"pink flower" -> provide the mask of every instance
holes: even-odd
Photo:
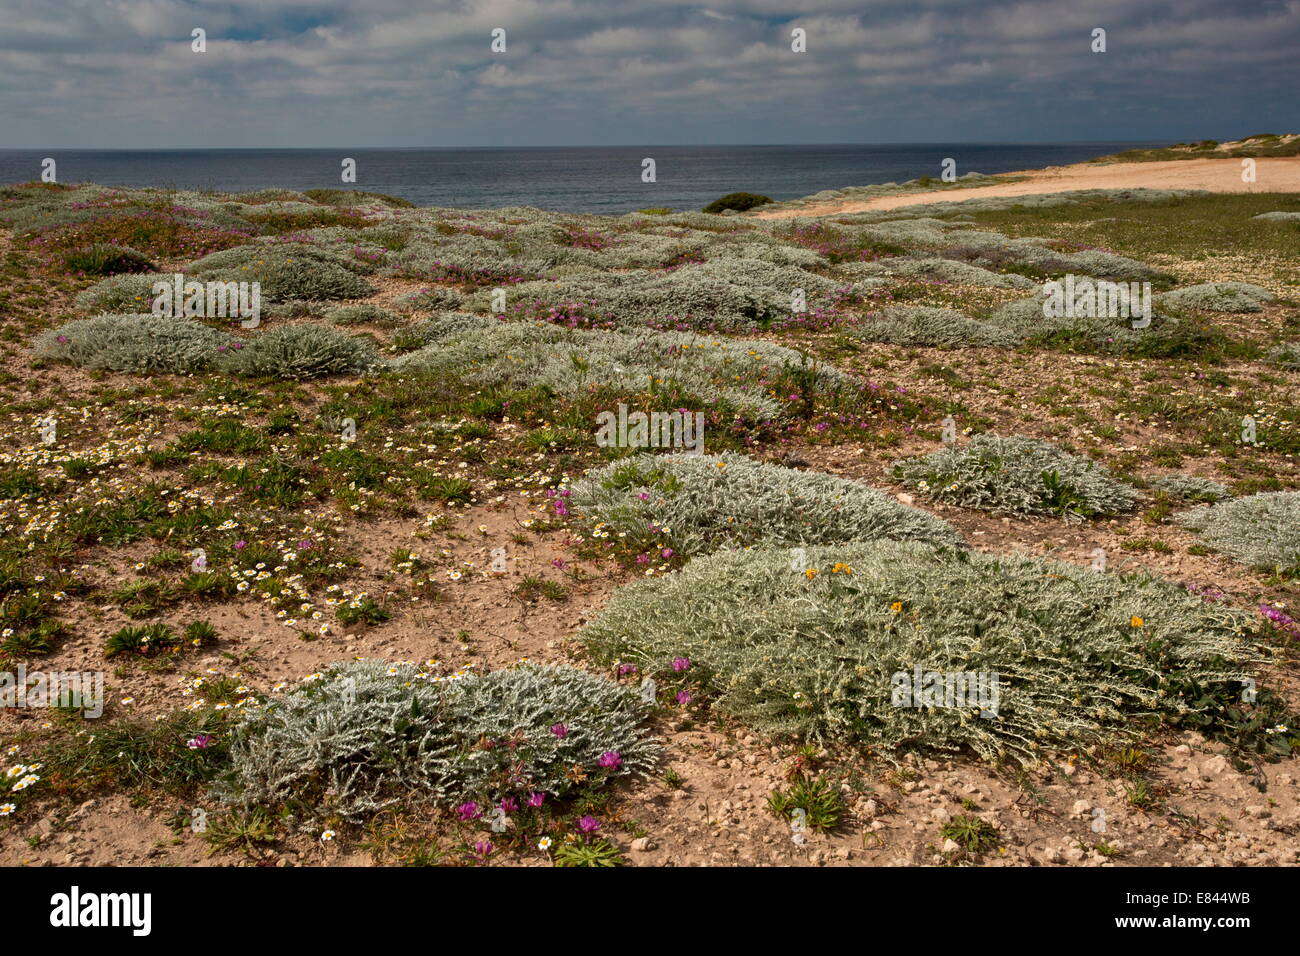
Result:
[[[621,766],[622,760],[621,756],[618,752],[612,751],[607,751],[601,755],[598,761],[599,766],[609,769],[615,769]]]
[[[476,855],[483,859],[485,859],[493,853],[495,848],[489,841],[478,841],[473,845],[473,849]]]
[[[567,567],[567,563],[563,559],[557,558],[552,561],[552,565],[556,568],[562,570]]]
[[[456,810],[461,821],[467,821],[475,819],[481,816],[482,812],[476,802],[468,802],[457,807]]]
[[[633,664],[619,664],[617,670],[618,676],[624,676],[628,674],[636,673],[638,671],[638,667]]]
[[[669,548],[663,548],[661,552],[661,556],[665,559],[671,558],[674,554],[673,549]]]
[[[676,699],[679,704],[683,706],[689,704],[692,699],[691,696],[688,692],[683,690],[676,695]]]
[[[549,731],[556,737],[561,739],[567,736],[569,732],[569,728],[564,723],[558,723],[551,726]]]
[[[687,670],[690,666],[690,662],[689,658],[679,657],[672,660],[672,666],[674,671],[679,673]]]
[[[507,813],[511,813],[517,811],[519,807],[517,800],[513,797],[506,797],[500,801],[499,806],[501,810]]]
[[[648,554],[643,553],[636,556],[636,562],[639,564],[643,564],[648,563],[650,559]]]
[[[531,808],[536,808],[543,805],[545,798],[545,794],[541,792],[531,792],[527,799],[527,806]]]
[[[587,834],[597,831],[601,826],[601,822],[597,819],[589,815],[585,815],[578,820],[578,828],[582,833]]]

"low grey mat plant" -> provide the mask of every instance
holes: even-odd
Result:
[[[1175,316],[1153,308],[1150,325],[1143,328],[1133,328],[1134,318],[1078,315],[1049,317],[1044,314],[1045,297],[1041,292],[1033,296],[1005,304],[992,312],[985,321],[1010,333],[1026,344],[1059,347],[1077,348],[1092,352],[1146,355],[1152,357],[1173,357],[1209,344],[1208,333]]]
[[[1199,508],[1184,513],[1175,518],[1178,524],[1198,532],[1201,539],[1208,546],[1256,569],[1300,576],[1300,491],[1261,493]]]
[[[366,660],[337,664],[255,710],[248,710],[234,730],[230,750],[233,770],[214,789],[227,803],[286,806],[317,818],[334,814],[353,821],[395,804],[428,803],[445,807],[469,800],[492,806],[506,796],[525,797],[534,792],[562,798],[576,787],[572,767],[585,772],[588,784],[646,774],[656,764],[661,748],[643,726],[649,709],[636,689],[566,666],[523,665],[482,675],[434,678],[411,664]]]
[[[758,462],[736,453],[717,455],[635,455],[592,471],[571,486],[567,505],[579,516],[602,525],[602,531],[623,536],[623,544],[661,547],[665,539],[676,554],[688,556],[764,543],[796,545],[886,538],[962,546],[961,536],[945,521],[919,509],[906,507],[864,482]]]
[[[328,326],[311,323],[282,325],[248,338],[238,349],[229,349],[222,353],[221,367],[234,374],[253,377],[267,376],[284,379],[297,380],[340,374],[361,373],[378,367],[380,362],[373,343]]]
[[[106,314],[91,318],[73,320],[39,334],[34,343],[34,353],[39,358],[61,361],[86,367],[133,373],[185,373],[201,371],[211,367],[231,341],[230,336],[193,320],[154,316],[150,314]]]
[[[908,751],[971,751],[988,761],[1032,764],[1048,755],[1116,741],[1189,714],[1199,693],[1223,693],[1236,700],[1257,650],[1245,636],[1248,616],[1155,577],[1101,573],[1069,563],[938,548],[919,542],[879,541],[808,548],[802,571],[792,565],[791,549],[771,548],[698,557],[674,573],[621,588],[578,638],[599,660],[630,663],[669,686],[684,683],[719,711],[769,735],[821,743],[852,743],[889,757]],[[998,689],[995,700],[946,699],[939,707],[898,693],[919,675],[968,675]]]
[[[807,388],[820,391],[856,384],[853,378],[833,367],[817,363],[803,353],[770,342],[634,329],[623,331],[568,329],[545,322],[500,322],[487,319],[484,325],[466,328],[450,322],[431,330],[429,345],[393,360],[392,369],[451,374],[487,385],[548,386],[565,395],[581,394],[597,385],[639,392],[651,378],[671,379],[710,405],[725,402],[754,419],[778,421],[787,415],[786,406],[760,388],[789,368],[799,370]]]
[[[396,327],[406,324],[407,319],[379,306],[367,303],[353,305],[336,308],[328,312],[325,317],[330,324],[343,325],[371,324],[383,327]]]
[[[947,446],[927,456],[902,460],[894,464],[893,473],[900,482],[936,501],[989,511],[1027,517],[1052,515],[1071,520],[1118,514],[1133,509],[1139,497],[1132,487],[1116,479],[1091,460],[1068,453],[1047,442],[1022,436],[1006,437],[984,434],[975,436],[968,444]]]
[[[1293,371],[1300,371],[1300,342],[1281,343],[1267,352],[1265,357],[1266,361],[1285,369]]]
[[[933,347],[948,349],[988,347],[1014,348],[1021,342],[1021,336],[1015,332],[990,323],[970,318],[954,310],[930,307],[903,306],[890,308],[864,318],[861,323],[845,327],[846,334],[888,344]]]
[[[1216,282],[1185,287],[1161,294],[1157,298],[1159,304],[1176,308],[1190,308],[1218,312],[1242,313],[1262,311],[1262,303],[1274,300],[1276,296],[1268,290],[1257,285],[1241,282]]]
[[[339,254],[303,244],[287,245],[249,244],[214,253],[195,261],[186,269],[187,277],[203,281],[255,281],[260,282],[262,301],[272,303],[301,299],[314,301],[363,298],[374,294],[374,288],[357,274],[358,267]]]
[[[1206,478],[1187,475],[1167,475],[1150,480],[1149,485],[1152,490],[1193,501],[1205,501],[1209,502],[1220,501],[1231,497],[1231,492],[1225,485]]]
[[[161,278],[153,274],[123,274],[107,278],[83,290],[76,296],[75,303],[78,310],[87,314],[109,313],[114,314],[135,314],[152,312],[153,286]]]

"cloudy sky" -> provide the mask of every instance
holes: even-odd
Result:
[[[78,148],[247,147],[942,142],[1226,139],[1256,133],[1300,130],[1300,0],[738,0],[698,5],[666,0],[200,0],[0,0],[0,148]],[[1092,53],[1092,30],[1105,28],[1107,53]],[[791,51],[791,30],[806,30],[806,53]],[[491,52],[492,30],[505,29],[506,52]],[[206,30],[207,52],[191,50],[193,29]]]

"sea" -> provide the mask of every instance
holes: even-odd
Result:
[[[694,211],[721,196],[736,191],[756,192],[778,200],[796,199],[822,190],[904,181],[927,175],[939,178],[945,159],[954,159],[957,176],[972,172],[991,174],[1074,163],[1127,149],[1160,144],[1125,142],[1080,142],[1052,144],[979,143],[595,147],[83,150],[0,150],[0,185],[39,179],[44,158],[55,159],[57,181],[122,186],[153,186],[238,192],[269,188],[353,188],[403,197],[417,205],[476,209],[525,206],[565,212],[619,215],[650,206]],[[356,183],[342,183],[343,160],[355,160]],[[653,182],[645,175],[647,158],[653,160]]]

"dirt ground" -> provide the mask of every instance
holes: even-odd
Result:
[[[1136,189],[1202,190],[1227,193],[1248,192],[1300,192],[1300,157],[1264,158],[1256,160],[1256,182],[1242,182],[1242,160],[1225,158],[1106,164],[1084,163],[1011,173],[1005,175],[1028,178],[1021,181],[954,190],[927,191],[753,213],[756,218],[785,218],[821,216],[894,209],[907,206],[990,197],[1009,197],[1092,189]]]

